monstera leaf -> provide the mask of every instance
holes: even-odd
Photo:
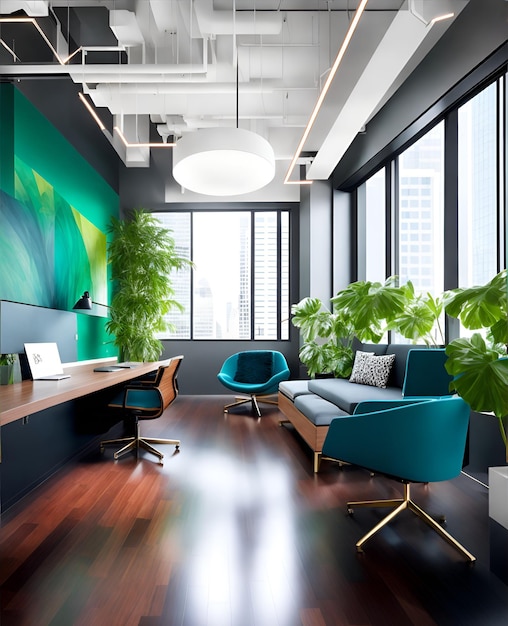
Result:
[[[408,293],[405,287],[396,287],[397,277],[389,277],[385,283],[366,281],[359,281],[352,283],[345,289],[341,291],[331,300],[336,310],[342,310],[351,321],[355,334],[360,341],[378,343],[381,339],[386,329],[386,324],[390,322],[403,312],[408,299]]]
[[[464,327],[473,330],[483,328],[490,328],[495,327],[497,340],[508,345],[508,304],[507,271],[503,270],[485,285],[452,290],[446,294],[446,304],[445,309],[447,314],[460,320]]]
[[[484,412],[493,412],[499,420],[500,431],[506,448],[507,441],[503,418],[508,417],[508,356],[503,356],[493,347],[489,347],[479,333],[475,333],[471,338],[462,338],[452,341],[446,348],[447,360],[445,364],[448,373],[454,377],[451,386],[475,411]]]
[[[292,306],[291,310],[292,318],[292,324],[300,330],[304,341],[313,341],[318,337],[327,338],[331,331],[331,313],[325,309],[320,299],[308,297],[303,299],[297,304]]]
[[[415,342],[421,338],[428,345],[436,345],[436,341],[433,335],[435,328],[440,338],[440,343],[444,343],[443,333],[440,325],[439,320],[443,310],[443,301],[439,298],[434,298],[430,293],[422,294],[415,294],[413,284],[409,281],[405,286],[407,294],[407,302],[403,311],[397,318],[388,324],[388,328],[399,332],[402,336]]]

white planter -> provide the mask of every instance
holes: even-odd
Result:
[[[506,557],[506,547],[508,544],[508,466],[489,467],[489,529],[490,551],[490,569],[495,574],[506,584],[508,584],[508,560]]]
[[[489,517],[508,530],[508,466],[503,466],[499,467],[489,467]]]

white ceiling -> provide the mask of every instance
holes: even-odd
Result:
[[[0,11],[5,17],[21,10],[38,18],[38,24],[53,23],[52,35],[47,34],[62,58],[82,46],[71,64],[60,66],[52,53],[45,59],[23,57],[17,29],[23,28],[23,37],[43,38],[33,27],[1,24],[0,36],[5,45],[0,58],[0,73],[5,75],[66,73],[81,86],[100,116],[106,107],[130,143],[145,142],[155,127],[156,141],[169,141],[201,128],[231,126],[237,125],[262,135],[270,142],[276,155],[278,184],[283,180],[359,2],[355,0],[193,0],[26,0],[0,0]],[[429,25],[432,17],[452,9],[457,16],[468,0],[370,0],[312,129],[302,148],[303,161],[308,163],[308,179],[327,179],[358,132],[362,132],[370,119],[434,45],[455,18]],[[149,148],[124,147],[116,136],[111,139],[127,166],[149,166]],[[300,173],[297,167],[291,178],[296,180]],[[55,34],[54,23],[62,34]],[[9,39],[3,38],[7,27]]]

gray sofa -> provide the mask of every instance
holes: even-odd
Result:
[[[401,344],[384,344],[368,345],[364,344],[357,349],[377,355],[396,355],[386,388],[351,382],[347,379],[333,378],[320,378],[308,380],[291,380],[280,383],[278,405],[286,420],[281,420],[281,424],[289,422],[314,452],[314,472],[318,472],[321,458],[322,447],[331,420],[346,415],[351,415],[359,402],[382,400],[386,401],[417,397],[438,397],[448,395],[451,378],[444,366],[447,357],[443,349]]]

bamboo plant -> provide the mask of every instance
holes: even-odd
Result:
[[[174,299],[174,292],[170,275],[172,271],[192,266],[191,261],[179,255],[170,230],[163,228],[155,217],[142,209],[134,210],[129,220],[112,219],[108,230],[112,238],[108,248],[108,262],[111,266],[111,278],[114,283],[114,288],[110,311],[110,319],[106,326],[108,332],[114,336],[114,343],[119,349],[122,360],[143,361],[154,361],[161,357],[162,345],[156,334],[172,327],[165,321],[164,316],[172,309],[183,310],[183,306]]]

